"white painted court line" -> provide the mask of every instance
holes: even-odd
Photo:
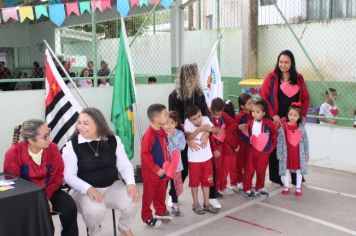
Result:
[[[355,198],[356,200],[356,195],[346,193],[333,190],[319,187],[315,186],[313,186],[307,185],[306,188],[322,191],[334,194],[338,194],[339,195],[348,197],[353,198]]]
[[[182,228],[179,230],[167,234],[167,236],[176,236],[184,234],[196,229],[197,229],[212,222],[216,221],[223,218],[227,215],[229,215],[238,211],[260,202],[264,200],[266,200],[267,199],[263,197],[259,197],[257,198],[249,201],[239,206],[219,213],[202,221],[198,222],[187,227]],[[269,196],[271,197],[275,195],[280,193],[281,189],[277,189],[271,192],[270,192]]]
[[[298,217],[312,221],[319,224],[324,225],[337,230],[347,233],[351,235],[356,235],[356,231],[340,226],[330,222],[326,221],[310,216],[300,213],[293,211],[280,207],[274,206],[264,203],[258,202],[257,205],[259,205],[276,210],[290,214]]]

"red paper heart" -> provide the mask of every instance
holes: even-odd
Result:
[[[251,136],[250,141],[251,145],[257,150],[261,152],[266,147],[269,137],[269,135],[265,133],[260,133],[258,136],[254,135]]]
[[[299,86],[295,84],[294,85],[292,84],[287,83],[289,82],[285,82],[280,85],[280,88],[284,94],[290,98],[297,94],[299,91]]]
[[[287,130],[287,139],[290,144],[295,147],[297,146],[302,138],[302,134],[300,130],[298,129],[294,130]]]
[[[213,134],[213,137],[219,141],[221,142],[225,142],[224,141],[226,137],[226,133],[222,133],[224,134]],[[221,129],[225,130],[226,126],[227,125],[223,124],[220,129]]]
[[[247,137],[249,137],[249,134],[248,129],[246,129],[241,132]]]
[[[180,154],[181,153],[177,150],[170,155],[170,161],[166,161],[164,162],[162,167],[165,172],[167,177],[172,179],[174,175],[177,170],[179,162]]]
[[[339,113],[339,109],[336,108],[335,110],[334,108],[330,110],[330,112],[333,116],[337,116]]]
[[[221,142],[225,142],[224,141],[226,137],[226,134],[224,133],[222,134],[213,134],[213,137],[216,139]]]

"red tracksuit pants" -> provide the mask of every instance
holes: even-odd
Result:
[[[269,154],[265,152],[261,152],[257,151],[254,147],[250,146],[245,169],[246,171],[244,176],[243,187],[245,192],[249,190],[251,190],[253,177],[256,172],[256,185],[255,187],[256,191],[263,188],[264,186],[266,170],[268,165],[269,158]]]
[[[227,176],[230,175],[230,182],[231,186],[236,185],[236,153],[234,149],[228,144],[224,143],[223,146],[223,154],[221,171],[220,180],[220,189],[218,190],[223,190],[227,188]]]
[[[155,215],[164,215],[167,211],[165,202],[166,196],[166,191],[168,180],[144,180],[143,187],[142,205],[141,216],[142,220],[145,222],[153,218],[153,216],[151,208],[152,203],[155,210]]]
[[[245,169],[247,157],[248,157],[248,152],[249,144],[245,143],[246,142],[241,142],[240,145],[238,152],[237,151],[236,166],[237,170],[236,171],[236,182],[238,183],[242,183],[244,178],[244,174],[246,171]]]

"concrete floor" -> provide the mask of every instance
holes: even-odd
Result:
[[[140,219],[140,212],[137,213],[133,230],[136,235],[168,235],[172,236],[181,235],[246,235],[250,236],[259,235],[348,235],[356,235],[356,174],[349,173],[316,167],[309,167],[309,173],[306,177],[307,181],[303,186],[303,197],[294,197],[294,188],[289,196],[280,195],[281,189],[273,185],[266,179],[266,187],[270,192],[270,197],[266,198],[259,197],[250,201],[240,193],[225,197],[220,200],[223,207],[218,214],[196,215],[191,209],[192,202],[189,188],[187,186],[181,198],[181,206],[182,216],[174,218],[170,224],[163,224],[157,229],[148,228]],[[102,225],[102,236],[108,236],[113,235],[111,212],[109,209],[105,220]],[[78,213],[78,222],[81,235],[86,236],[85,224]],[[60,235],[60,225],[58,216],[54,216],[56,231],[55,236]],[[140,185],[141,193],[143,187]]]

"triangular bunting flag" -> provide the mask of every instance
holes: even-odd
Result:
[[[130,9],[129,2],[129,0],[117,0],[117,11],[123,16],[127,16]]]
[[[149,0],[140,0],[140,7],[142,7],[144,5],[148,6]]]
[[[40,19],[42,15],[43,16],[48,17],[48,13],[46,5],[39,5],[35,6],[35,11],[36,19]]]
[[[161,0],[161,5],[166,9],[167,9],[171,6],[172,0]]]
[[[17,11],[16,7],[12,7],[8,8],[3,8],[2,11],[3,21],[6,22],[10,19],[12,19],[16,21],[18,21],[18,18]]]
[[[79,16],[79,10],[77,2],[69,2],[71,3],[66,3],[65,6],[66,6],[66,10],[67,16],[69,16],[74,13],[75,15]]]
[[[64,22],[65,18],[65,13],[64,4],[51,4],[53,5],[49,5],[49,10],[50,20],[59,27]]]
[[[32,6],[26,6],[22,7],[19,7],[20,22],[22,22],[27,18],[31,20],[35,20],[34,19],[33,9]]]
[[[108,9],[112,9],[111,2],[110,0],[102,0],[101,3],[101,7],[102,11]]]
[[[100,10],[98,11],[102,11],[102,8],[101,1],[98,1],[94,0],[96,1],[91,1],[91,4],[92,12],[95,12],[97,8],[98,9]]]
[[[150,0],[150,4],[159,4],[160,2],[160,0]]]
[[[139,4],[139,0],[130,0],[130,3],[131,7],[137,6],[138,8]]]
[[[86,12],[91,13],[91,3],[89,2],[79,2],[80,12],[81,16],[82,15]]]

